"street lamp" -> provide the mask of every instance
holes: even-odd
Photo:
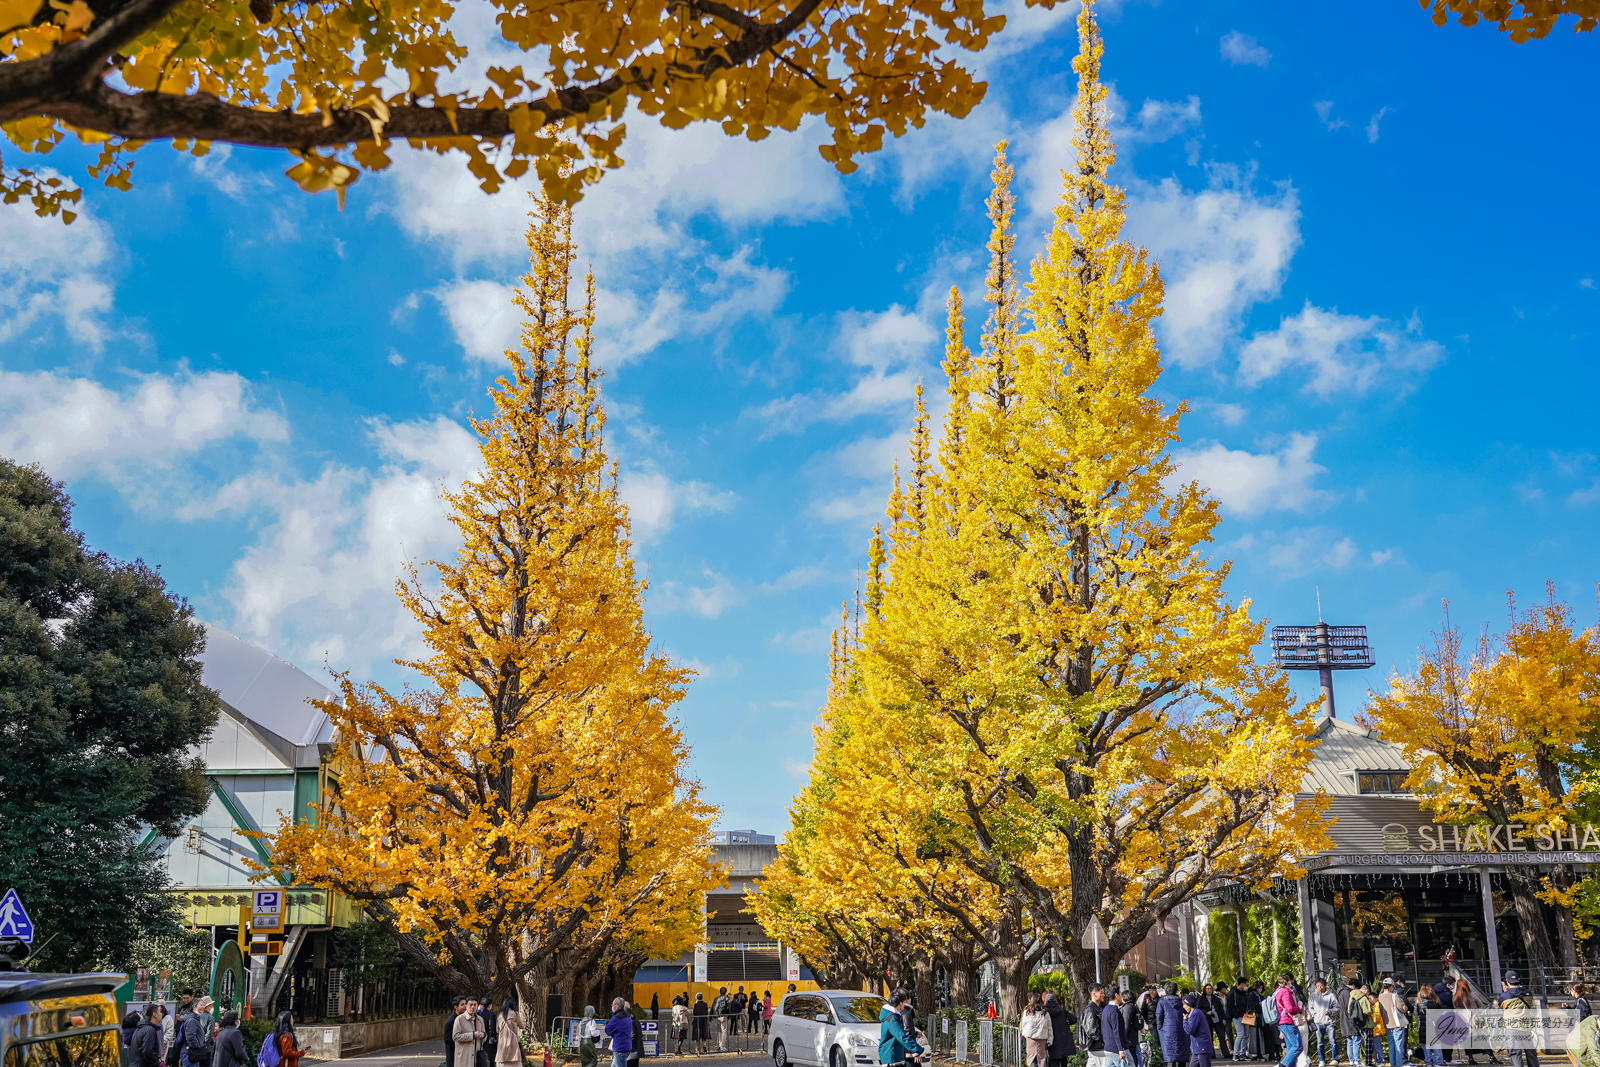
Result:
[[[1320,621],[1313,626],[1279,626],[1273,628],[1271,638],[1273,661],[1284,670],[1317,670],[1320,674],[1322,709],[1330,717],[1336,716],[1332,678],[1333,670],[1370,669],[1374,661],[1365,626],[1333,626]]]

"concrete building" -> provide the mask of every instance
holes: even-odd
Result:
[[[678,993],[703,993],[708,1003],[723,985],[732,991],[742,984],[747,992],[773,992],[775,1001],[792,982],[800,989],[818,988],[811,973],[791,950],[767,933],[748,910],[749,894],[758,886],[766,867],[777,859],[778,849],[773,837],[750,831],[721,831],[713,835],[715,860],[728,870],[727,885],[708,892],[705,902],[705,925],[702,943],[672,960],[648,960],[634,976],[634,1003],[648,1004],[654,994],[664,1006]]]

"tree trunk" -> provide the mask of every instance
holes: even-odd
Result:
[[[974,973],[972,944],[961,937],[953,937],[944,951],[944,959],[949,979],[950,1005],[958,1007],[977,1007],[974,1003]]]
[[[918,950],[913,960],[915,1010],[921,1014],[930,1014],[934,1009],[934,973],[933,960],[927,952]]]
[[[1577,950],[1573,912],[1570,908],[1562,905],[1555,905],[1554,909],[1562,967],[1575,970],[1581,965]],[[1555,868],[1551,880],[1553,887],[1562,890],[1570,888],[1572,882],[1570,869],[1563,864]]]
[[[1000,954],[995,957],[1000,993],[1000,1001],[997,1010],[1001,1019],[1012,1023],[1019,1018],[1027,997],[1027,986],[1029,969],[1025,946],[1020,944],[1000,946]]]
[[[1548,935],[1542,904],[1534,894],[1534,883],[1531,875],[1518,872],[1508,872],[1513,894],[1514,904],[1522,931],[1524,946],[1528,956],[1531,971],[1535,963],[1542,962],[1547,968],[1555,965],[1555,954]]]

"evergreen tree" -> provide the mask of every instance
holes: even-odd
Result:
[[[71,500],[41,469],[0,459],[0,738],[0,883],[17,888],[36,923],[35,945],[44,948],[37,966],[68,971],[94,965],[127,966],[135,941],[177,931],[158,857],[139,845],[145,827],[169,834],[206,807],[210,786],[195,747],[210,737],[221,703],[200,681],[204,633],[185,602],[168,594],[161,574],[141,562],[123,563],[89,550],[71,523]]]

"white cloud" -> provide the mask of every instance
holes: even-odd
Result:
[[[597,273],[607,282],[613,259],[641,252],[679,257],[700,250],[686,224],[702,214],[734,227],[783,219],[799,221],[832,215],[844,207],[840,176],[815,152],[820,133],[813,121],[794,133],[775,131],[761,143],[728,136],[715,124],[697,123],[678,131],[668,130],[651,117],[636,113],[628,115],[628,135],[620,152],[627,162],[589,189],[575,211],[574,226],[581,257],[597,260]],[[400,154],[388,173],[396,188],[382,209],[392,212],[409,236],[447,251],[459,270],[475,264],[518,268],[524,259],[529,191],[537,187],[533,177],[507,182],[494,196],[482,192],[460,156],[412,152]]]
[[[1318,440],[1316,434],[1294,433],[1275,450],[1259,453],[1229,449],[1217,442],[1174,452],[1179,469],[1173,474],[1172,482],[1196,481],[1210,490],[1226,509],[1245,517],[1253,517],[1271,508],[1304,512],[1331,502],[1334,494],[1313,488],[1312,482],[1327,470],[1311,459]]]
[[[1252,65],[1262,67],[1268,66],[1272,54],[1264,47],[1259,45],[1254,37],[1235,30],[1220,38],[1220,52],[1222,57],[1234,65]]]
[[[1369,143],[1375,143],[1379,136],[1379,124],[1383,117],[1391,111],[1386,105],[1373,115],[1365,129],[1366,135]]]
[[[1243,552],[1259,563],[1287,578],[1347,569],[1353,566],[1370,567],[1382,566],[1396,559],[1398,552],[1393,549],[1363,553],[1352,538],[1332,527],[1298,527],[1281,533],[1271,531],[1248,535],[1232,543],[1229,547]]]
[[[737,494],[700,481],[676,482],[658,471],[641,472],[631,471],[621,476],[620,493],[629,511],[635,543],[649,543],[673,526],[675,516],[681,513],[710,512],[728,512],[738,500]]]
[[[1349,126],[1348,121],[1342,118],[1330,118],[1334,103],[1330,100],[1314,102],[1313,106],[1317,113],[1319,119],[1329,132]]]
[[[0,334],[0,342],[11,340],[56,319],[73,342],[99,353],[113,333],[105,318],[113,303],[112,289],[103,277],[110,264],[115,246],[108,228],[91,214],[81,212],[71,225],[36,215],[26,202],[0,206]]]
[[[746,593],[725,577],[707,568],[702,571],[702,576],[710,581],[709,585],[700,586],[688,585],[675,581],[653,582],[647,593],[647,602],[650,610],[662,613],[684,612],[707,618],[716,618],[728,608],[744,604],[747,598]]]
[[[1250,305],[1276,297],[1300,242],[1298,198],[1291,184],[1278,182],[1271,193],[1258,195],[1235,167],[1209,166],[1209,188],[1192,193],[1170,177],[1156,184],[1132,181],[1127,231],[1130,238],[1147,246],[1159,260],[1166,285],[1164,313],[1157,325],[1169,356],[1181,365],[1198,366],[1214,360],[1239,328]]]
[[[1583,277],[1578,283],[1580,287],[1592,290],[1596,289],[1596,280],[1592,277]]]
[[[1325,396],[1338,392],[1364,392],[1381,380],[1403,390],[1444,358],[1443,346],[1422,337],[1420,320],[1413,316],[1403,325],[1375,316],[1363,318],[1316,307],[1308,301],[1300,313],[1283,319],[1275,331],[1256,333],[1241,351],[1239,373],[1241,381],[1252,386],[1283,372],[1301,368],[1310,374],[1305,390]]]
[[[380,460],[375,470],[329,464],[311,481],[258,472],[228,482],[208,503],[192,507],[178,517],[191,520],[231,514],[250,517],[260,524],[259,537],[234,564],[224,595],[235,613],[230,629],[300,663],[327,661],[336,669],[351,669],[360,677],[378,660],[413,657],[423,652],[420,627],[394,596],[393,585],[405,562],[452,557],[459,538],[439,497],[441,487],[456,488],[479,462],[475,436],[455,421],[440,416],[434,420],[369,424],[369,438]]]
[[[836,346],[852,366],[864,371],[845,392],[816,391],[773,400],[744,414],[764,422],[763,438],[786,432],[797,432],[816,421],[840,421],[906,406],[939,335],[923,317],[896,304],[879,313],[843,312],[839,317],[841,327]]]
[[[260,407],[249,384],[237,374],[218,372],[141,376],[120,392],[92,380],[43,371],[29,373],[0,371],[0,454],[19,461],[40,463],[53,477],[69,479],[92,474],[113,483],[135,503],[153,504],[153,488],[176,467],[231,439],[260,443],[286,441],[289,427],[280,414]]]
[[[469,358],[494,363],[503,361],[505,349],[518,347],[520,336],[521,310],[512,303],[513,287],[485,280],[459,281],[440,290],[435,294],[445,310],[457,340]]]
[[[798,779],[804,779],[808,777],[810,768],[809,764],[787,757],[782,757],[779,762],[782,768],[792,777]]]

